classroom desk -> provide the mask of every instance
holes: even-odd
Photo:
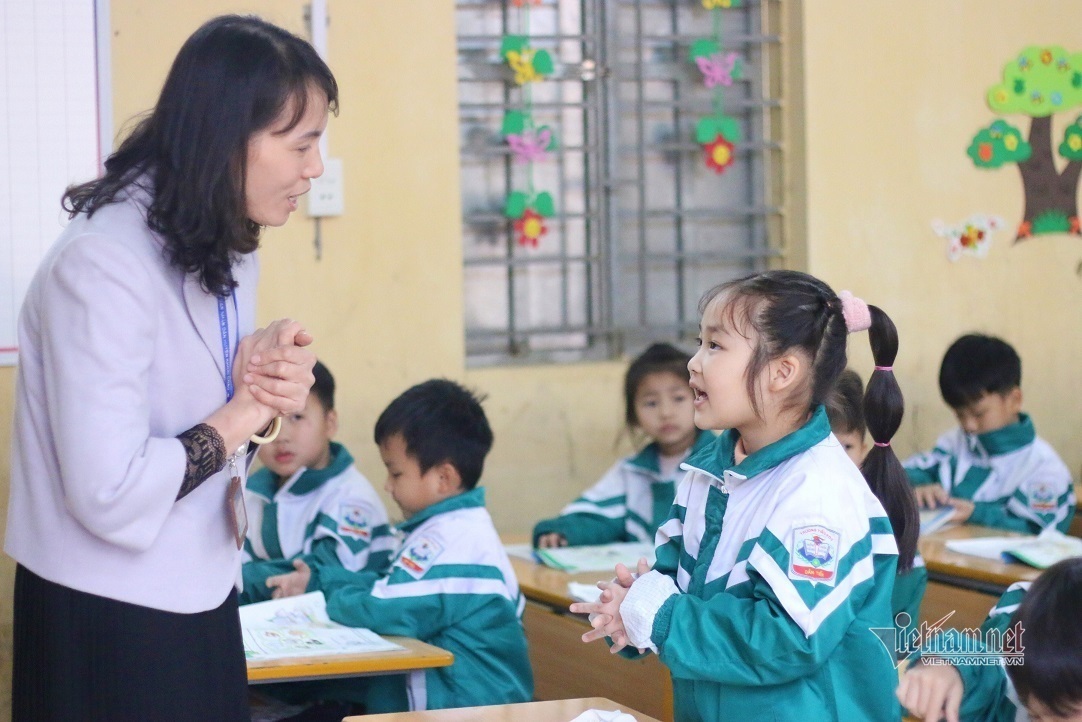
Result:
[[[535,684],[535,700],[559,700],[571,697],[605,697],[666,722],[671,722],[673,710],[672,686],[667,668],[652,654],[636,660],[629,660],[610,653],[606,644],[600,641],[587,644],[581,641],[581,635],[590,628],[585,616],[571,614],[567,608],[574,601],[568,594],[567,585],[569,581],[593,583],[607,575],[594,572],[573,575],[516,557],[511,557],[511,562],[527,604],[523,618]],[[508,537],[505,541],[516,542],[524,540]]]
[[[389,636],[385,639],[406,648],[402,650],[322,657],[289,658],[272,660],[248,661],[247,666],[249,685],[265,683],[384,675],[452,665],[454,658],[453,654],[442,649],[411,638]]]
[[[920,621],[935,622],[951,611],[955,612],[947,624],[952,627],[974,628],[980,626],[1000,596],[1010,584],[1019,581],[1033,581],[1042,571],[1020,563],[1008,563],[955,552],[946,548],[946,542],[953,539],[968,539],[995,536],[1025,536],[1012,531],[971,525],[955,525],[940,529],[920,539],[919,547],[928,569],[928,584],[921,608]]]
[[[466,708],[347,717],[342,722],[567,722],[588,709],[619,710],[634,717],[639,722],[660,722],[653,718],[605,698],[595,697],[591,698],[544,701],[530,703]]]

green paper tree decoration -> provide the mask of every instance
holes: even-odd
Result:
[[[999,115],[1020,114],[1031,117],[1028,137],[1023,137],[1022,131],[1003,120],[997,120],[977,132],[967,149],[967,154],[978,168],[994,169],[1010,163],[1019,165],[1025,200],[1024,215],[1015,235],[1018,240],[1037,234],[1066,232],[1081,234],[1077,202],[1079,179],[1082,168],[1082,115],[1068,126],[1060,143],[1056,144],[1052,136],[1052,115],[1082,106],[1082,53],[1069,54],[1060,46],[1028,46],[1003,68],[1002,82],[988,89],[987,100],[990,109]],[[1063,170],[1056,170],[1055,152],[1068,161]]]

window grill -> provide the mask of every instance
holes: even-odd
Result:
[[[782,168],[780,0],[750,0],[722,12],[721,46],[741,56],[744,73],[724,91],[724,112],[739,121],[743,139],[736,147],[734,163],[719,175],[707,168],[695,136],[695,122],[715,109],[698,68],[688,60],[693,41],[711,35],[712,14],[696,0],[546,0],[530,9],[530,46],[547,50],[556,61],[554,73],[529,87],[535,120],[554,129],[559,146],[534,166],[532,186],[552,193],[557,214],[545,220],[549,230],[536,248],[519,246],[503,207],[508,194],[526,181],[500,131],[504,113],[522,105],[522,92],[500,54],[502,37],[522,33],[520,10],[501,0],[459,0],[456,6],[467,353],[471,363],[606,358],[657,340],[680,341],[696,334],[698,297],[716,283],[767,267],[780,253]]]

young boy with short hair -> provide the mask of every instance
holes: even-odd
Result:
[[[910,712],[922,718],[988,722],[1013,722],[1030,719],[1039,722],[1082,722],[1082,628],[1077,611],[1078,598],[1082,597],[1082,558],[1072,558],[1053,565],[1032,583],[1023,582],[1012,585],[992,610],[981,628],[984,639],[963,638],[958,630],[943,632],[940,637],[954,635],[961,657],[975,663],[948,664],[941,658],[938,665],[921,661],[911,665],[903,677],[896,696]],[[1014,664],[996,664],[988,657],[997,653],[1015,656]],[[989,648],[983,640],[999,640],[1001,649]],[[949,645],[926,645],[947,649]]]
[[[318,699],[362,703],[368,713],[518,703],[532,700],[533,682],[521,617],[525,604],[509,560],[484,504],[484,489],[477,486],[494,437],[479,401],[471,392],[450,380],[431,380],[408,389],[389,405],[376,422],[374,437],[388,473],[385,487],[406,518],[397,528],[407,536],[387,573],[351,573],[335,565],[300,566],[283,587],[296,594],[316,587],[325,591],[328,615],[338,623],[370,629],[380,634],[412,637],[454,653],[454,665],[401,675],[323,682],[309,692]]]
[[[397,547],[383,503],[369,481],[356,469],[352,455],[340,444],[332,441],[339,426],[334,404],[335,380],[325,365],[317,361],[313,370],[315,381],[303,411],[284,417],[278,438],[259,449],[258,456],[265,467],[248,477],[244,496],[249,522],[243,557],[241,603],[263,601],[277,595],[275,577],[292,571],[299,562],[340,567],[349,571],[385,569]]]
[[[941,364],[939,379],[941,394],[958,418],[960,427],[941,435],[932,451],[912,457],[904,463],[921,508],[932,508],[948,503],[956,509],[952,520],[1037,534],[1050,526],[1066,532],[1074,512],[1075,500],[1070,472],[1050,445],[1036,435],[1031,417],[1022,412],[1021,363],[1015,349],[999,338],[971,333],[956,340],[948,349]]]

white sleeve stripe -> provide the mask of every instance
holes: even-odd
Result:
[[[925,561],[922,556],[918,553],[914,558],[913,563],[913,569],[925,567],[926,565]]]
[[[565,507],[561,512],[561,516],[576,513],[583,513],[595,515],[613,519],[621,519],[625,514],[625,505],[616,505],[608,507],[603,507],[583,502],[573,502]]]
[[[1006,504],[1008,510],[1018,516],[1031,521],[1043,528],[1053,525],[1066,516],[1067,506],[1057,509],[1057,513],[1052,521],[1047,523],[1043,520],[1026,505],[1021,502],[1016,498],[1012,497]]]
[[[397,550],[398,542],[396,538],[392,536],[384,535],[373,539],[368,548],[369,551],[378,551],[389,550],[393,551]]]
[[[372,596],[385,599],[398,598],[406,598],[449,594],[500,595],[515,603],[506,585],[502,580],[494,579],[466,578],[458,577],[415,581],[387,585],[383,579],[373,587]]]
[[[848,575],[839,581],[834,589],[818,602],[812,610],[808,608],[784,570],[780,568],[774,559],[758,545],[753,550],[748,561],[767,582],[778,598],[785,610],[808,637],[815,633],[828,616],[842,604],[857,585],[872,578],[874,574],[872,555],[865,556],[854,564]]]
[[[746,569],[747,561],[745,560],[734,565],[730,571],[726,584],[726,590],[749,580],[749,576]]]
[[[679,588],[683,593],[688,591],[691,579],[690,574],[681,566],[679,566],[677,572],[676,581]]]
[[[896,540],[892,534],[872,534],[872,553],[882,555],[898,555],[898,550]]]
[[[990,611],[989,617],[1004,614],[1013,614],[1018,608],[1021,604],[1015,604],[1013,605],[998,607],[998,606]]]
[[[682,535],[683,530],[683,526],[678,518],[671,518],[664,522],[658,529],[659,541],[655,546],[661,546],[669,540],[673,538]]]
[[[626,526],[629,527],[628,531],[638,538],[644,541],[653,541],[653,536],[648,528],[634,519],[628,518]]]

